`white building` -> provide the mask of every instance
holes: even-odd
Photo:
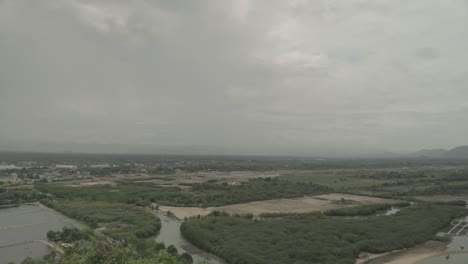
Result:
[[[73,170],[77,169],[77,166],[73,165],[58,164],[54,166],[56,167],[54,168],[59,169],[68,169]]]

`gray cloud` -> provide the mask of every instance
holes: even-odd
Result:
[[[202,152],[249,154],[305,154],[368,153],[374,151],[394,151],[444,147],[466,144],[468,104],[468,52],[468,9],[465,1],[378,1],[364,0],[334,1],[330,0],[314,1],[295,0],[285,1],[143,1],[49,0],[39,1],[17,0],[0,0],[0,149],[158,152],[189,149]]]

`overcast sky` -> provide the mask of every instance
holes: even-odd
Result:
[[[226,154],[324,155],[417,150],[423,148],[448,148],[468,143],[468,0],[310,0],[238,0],[234,1],[140,0],[0,0],[0,150],[68,151],[89,152],[184,152]]]

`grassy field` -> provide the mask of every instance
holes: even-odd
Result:
[[[163,187],[151,184],[137,183],[119,183],[114,186],[110,185],[94,185],[83,187],[75,187],[56,184],[37,184],[35,188],[42,192],[52,194],[56,197],[62,199],[77,199],[116,202],[134,204],[141,206],[146,206],[153,202],[163,205],[172,206],[195,206],[200,207],[219,206],[242,203],[253,201],[298,197],[306,195],[314,195],[332,192],[330,188],[309,182],[292,182],[279,177],[277,178],[253,179],[239,185],[231,185],[220,183],[207,182],[193,185],[189,190],[184,190],[174,187]]]
[[[341,172],[333,170],[334,171],[321,171],[313,172],[315,171],[305,172],[298,172],[284,175],[284,179],[289,181],[296,182],[310,182],[321,185],[331,188],[335,189],[336,191],[353,189],[358,188],[364,188],[374,186],[379,186],[385,184],[394,183],[397,181],[393,179],[370,179],[358,177],[360,172],[351,171],[347,171]]]
[[[301,182],[312,183],[325,186],[339,192],[347,192],[361,194],[375,195],[389,197],[400,197],[422,195],[432,195],[455,194],[459,195],[468,194],[468,171],[461,169],[450,169],[440,168],[436,169],[414,168],[412,169],[388,170],[333,170],[311,171],[297,171],[284,174],[283,179],[293,182]]]

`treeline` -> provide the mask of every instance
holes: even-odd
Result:
[[[336,209],[326,211],[322,214],[329,216],[366,216],[373,215],[380,211],[385,211],[391,208],[391,204],[374,204],[372,205],[367,205],[351,207]]]
[[[444,195],[463,195],[468,194],[468,181],[446,181],[442,179],[437,179],[428,181],[424,180],[416,181],[410,181],[402,182],[398,184],[384,184],[380,186],[376,186],[370,190],[388,193],[388,197],[395,196],[393,197],[412,196],[421,196]]]
[[[410,206],[410,203],[406,202],[400,202],[402,203],[388,204],[375,204],[358,206],[342,208],[338,209],[334,209],[326,211],[322,214],[329,216],[368,216],[376,214],[376,213],[389,210],[392,206],[401,207],[405,207]]]
[[[59,240],[66,243],[70,243],[79,240],[83,238],[83,236],[80,230],[76,228],[63,227],[62,231],[59,231],[49,230],[46,235],[49,240],[53,241],[57,241]]]
[[[423,204],[416,206],[402,208],[398,214],[389,216],[372,216],[362,219],[341,218],[312,214],[285,216],[275,219],[249,219],[240,217],[226,216],[222,214],[218,216],[212,215],[201,219],[184,222],[181,227],[182,234],[196,246],[213,253],[225,259],[228,263],[239,264],[248,264],[253,263],[262,264],[305,263],[340,264],[351,264],[355,262],[355,258],[362,252],[380,253],[413,246],[431,239],[438,231],[449,224],[453,219],[468,214],[468,209],[458,206]]]
[[[416,189],[411,190],[406,193],[406,195],[432,195],[453,194],[464,194],[468,193],[468,181],[466,182],[456,183],[452,183],[446,184],[445,182],[441,182],[432,186],[429,186],[425,188],[420,190]]]
[[[439,201],[433,202],[434,204],[443,205],[449,205],[462,206],[466,206],[467,204],[467,202],[463,200],[454,200],[452,201]]]
[[[331,192],[331,189],[314,183],[294,182],[284,180],[279,177],[277,178],[255,179],[239,185],[225,185],[212,182],[208,183],[194,184],[189,191],[184,191],[179,188],[158,186],[145,184],[131,183],[120,183],[115,186],[93,186],[77,188],[67,186],[50,184],[37,184],[36,188],[42,192],[53,194],[55,197],[63,199],[75,199],[75,198],[133,204],[141,206],[146,206],[152,202],[169,206],[201,206],[199,207],[220,206],[255,201],[282,198],[287,198],[298,197],[306,195],[316,195]]]
[[[46,197],[45,196],[41,194],[30,188],[6,188],[0,187],[0,207],[6,205],[13,205],[23,203],[33,202],[44,197]]]
[[[428,175],[425,171],[388,171],[384,170],[382,171],[378,171],[372,172],[369,174],[360,174],[356,176],[356,177],[368,179],[414,179],[430,177],[432,175]]]

